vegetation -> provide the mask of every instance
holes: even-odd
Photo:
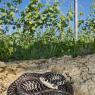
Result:
[[[91,13],[90,15],[89,13],[89,18],[85,19],[79,19],[79,34],[78,41],[76,42],[74,37],[75,37],[74,31],[71,24],[73,22],[74,18],[74,13],[72,9],[69,10],[66,15],[63,15],[63,14],[59,8],[60,2],[59,2],[56,0],[54,1],[52,5],[48,3],[46,4],[44,4],[38,0],[30,0],[30,2],[28,6],[24,10],[20,10],[19,7],[23,0],[12,0],[8,2],[3,2],[3,0],[0,0],[0,2],[6,6],[5,8],[0,8],[0,25],[4,25],[5,26],[1,29],[0,30],[0,60],[6,61],[15,60],[34,59],[45,58],[58,57],[66,55],[70,55],[74,57],[78,56],[79,55],[84,55],[90,53],[94,53],[95,51],[95,13],[94,11],[95,7],[93,6]],[[8,25],[12,25],[13,30],[17,31],[11,34],[7,34],[9,30],[10,26]],[[80,13],[80,17],[82,17],[83,13]],[[17,14],[20,14],[19,18],[18,16],[17,18]]]

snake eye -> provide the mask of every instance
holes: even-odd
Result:
[[[47,79],[44,80],[47,81]]]

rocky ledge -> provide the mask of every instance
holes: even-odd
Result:
[[[75,95],[95,95],[95,54],[91,55],[88,55],[84,57],[80,57],[72,58],[70,56],[66,56],[59,58],[54,58],[46,60],[47,59],[35,60],[29,60],[19,61],[9,62],[3,63],[5,62],[0,62],[0,95],[6,95],[6,92],[9,85],[22,74],[26,72],[43,72],[50,71],[60,73],[62,73],[66,78],[74,83],[73,85],[74,87]]]

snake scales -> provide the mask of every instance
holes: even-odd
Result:
[[[73,95],[73,89],[72,85],[68,82],[66,80],[64,76],[60,74],[58,74],[51,72],[47,72],[42,74],[38,73],[25,73],[22,75],[10,85],[7,91],[7,95]]]

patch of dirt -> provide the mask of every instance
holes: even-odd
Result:
[[[66,56],[59,58],[54,58],[46,60],[47,59],[35,60],[29,60],[19,61],[9,62],[3,63],[5,62],[0,62],[0,95],[6,95],[6,92],[9,85],[22,74],[26,72],[42,72],[51,71],[63,74],[67,79],[72,81],[74,82],[73,86],[74,86],[75,95],[95,95],[95,54],[91,55],[88,55],[84,57],[80,57],[72,58],[70,56]]]

